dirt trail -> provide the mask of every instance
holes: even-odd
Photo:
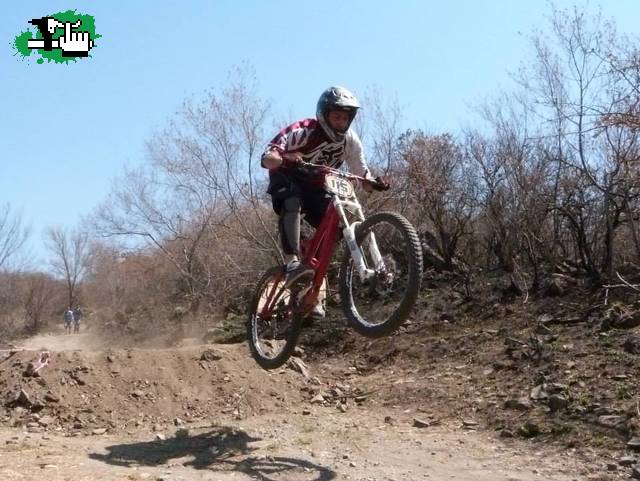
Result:
[[[18,349],[33,350],[47,350],[57,352],[76,350],[85,350],[90,351],[99,350],[104,348],[104,343],[96,336],[92,332],[88,331],[75,334],[67,334],[62,331],[51,333],[38,335],[24,340],[17,345]]]
[[[55,392],[59,400],[36,415],[6,410],[4,428],[0,423],[0,479],[4,481],[130,480],[177,481],[200,480],[327,481],[332,480],[381,481],[419,480],[530,481],[536,480],[565,481],[584,479],[587,472],[572,455],[554,453],[551,447],[529,445],[521,440],[498,438],[496,434],[464,429],[460,422],[450,420],[424,428],[413,427],[414,412],[377,403],[351,404],[345,413],[329,403],[317,404],[305,400],[302,392],[312,385],[299,373],[286,369],[266,373],[253,364],[244,345],[212,346],[222,358],[207,363],[197,359],[206,347],[194,345],[193,339],[174,349],[100,351],[101,342],[89,333],[36,336],[21,343],[21,348],[54,350],[54,362],[41,379],[23,385],[31,392],[38,387]],[[17,372],[4,378],[5,387],[21,381],[21,370],[30,353],[24,353],[11,361]],[[324,381],[326,387],[335,372],[323,366],[310,366]]]
[[[45,476],[49,481],[84,480],[205,480],[322,481],[345,479],[360,481],[446,479],[485,481],[531,481],[535,480],[562,481],[585,479],[567,466],[567,459],[549,456],[545,453],[525,454],[522,446],[507,446],[484,434],[475,432],[452,432],[447,426],[431,430],[399,429],[373,423],[373,419],[361,419],[324,413],[313,413],[303,418],[299,415],[255,418],[239,423],[192,428],[187,437],[159,440],[152,433],[123,436],[62,437],[57,435],[25,434],[0,429],[0,442],[5,448],[0,453],[0,479],[7,481],[39,481]]]

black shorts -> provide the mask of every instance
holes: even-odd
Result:
[[[280,215],[283,209],[284,201],[289,198],[295,197],[299,197],[302,207],[302,211],[305,215],[305,220],[314,227],[318,227],[330,202],[330,197],[324,189],[310,183],[300,181],[293,176],[280,171],[270,172],[270,180],[267,192],[271,195],[273,208],[276,214]]]

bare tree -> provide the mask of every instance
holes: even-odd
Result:
[[[602,273],[611,274],[616,229],[620,226],[619,168],[610,142],[603,142],[597,137],[606,130],[604,119],[610,118],[610,114],[619,110],[622,94],[610,62],[619,38],[613,26],[598,13],[591,15],[575,7],[570,12],[552,8],[550,36],[539,33],[533,36],[534,60],[522,69],[517,77],[527,96],[535,125],[535,133],[546,155],[546,161],[554,167],[552,173],[554,253],[558,247],[566,251],[566,246],[560,246],[561,228],[569,229],[573,241],[573,252],[593,279],[598,280]]]
[[[404,136],[402,154],[407,167],[408,193],[413,202],[413,218],[423,235],[428,235],[428,229],[433,229],[434,233],[435,247],[443,260],[445,269],[451,270],[458,252],[460,240],[469,233],[469,224],[475,213],[474,188],[473,177],[469,171],[469,165],[459,145],[448,135],[428,136],[420,132],[409,132]]]
[[[12,272],[0,271],[0,340],[7,337],[10,337],[21,328],[17,320],[22,318],[19,313],[21,307],[20,302],[21,295],[19,277],[16,273]]]
[[[89,264],[89,238],[87,233],[79,230],[71,230],[58,227],[56,228],[50,228],[47,232],[47,239],[48,247],[52,255],[51,265],[54,273],[66,280],[68,305],[73,306],[77,305],[78,297],[78,284],[82,279],[86,271]]]
[[[54,285],[54,281],[45,273],[34,273],[30,274],[26,274],[24,298],[23,302],[27,325],[32,332],[37,332],[40,328],[45,314],[51,301],[51,291]]]
[[[402,133],[401,126],[403,112],[397,97],[386,98],[378,87],[373,87],[367,91],[363,97],[363,108],[356,118],[356,128],[360,136],[367,147],[367,155],[369,163],[384,172],[384,174],[389,174],[402,160],[397,143]]]
[[[272,221],[264,218],[264,186],[256,177],[257,172],[263,173],[259,161],[266,139],[263,132],[270,105],[258,96],[255,74],[246,65],[233,70],[227,87],[218,92],[212,91],[199,103],[185,102],[180,123],[171,136],[165,136],[169,143],[164,142],[164,149],[158,157],[172,157],[176,145],[187,150],[187,155],[182,157],[185,161],[184,165],[191,178],[191,182],[197,181],[206,186],[209,196],[214,197],[220,202],[220,206],[233,222],[228,224],[235,236],[250,243],[262,254],[275,254],[279,252],[279,245],[271,227]],[[257,220],[255,225],[248,219]],[[246,216],[250,210],[251,217]]]
[[[628,39],[623,38],[618,44],[612,47],[607,56],[602,59],[610,68],[609,76],[616,87],[611,91],[618,93],[610,111],[603,114],[601,120],[602,124],[606,126],[619,126],[635,131],[640,131],[640,46]]]
[[[179,176],[170,171],[146,167],[127,171],[124,176],[116,183],[107,201],[100,206],[94,216],[95,227],[98,234],[104,237],[117,237],[131,248],[154,247],[165,256],[185,281],[188,295],[195,299],[200,291],[208,285],[209,276],[200,277],[198,273],[206,232],[215,226],[213,218],[216,204],[215,199],[211,199],[193,186],[184,182]]]
[[[28,238],[30,233],[30,229],[24,225],[22,217],[19,213],[12,211],[10,204],[6,204],[0,207],[0,270],[4,266],[11,256],[15,254],[24,244]]]
[[[637,224],[638,218],[638,195],[640,195],[640,172],[637,167],[637,163],[640,158],[638,143],[640,132],[640,46],[628,40],[613,47],[603,60],[609,65],[610,90],[613,100],[611,108],[601,116],[601,124],[604,128],[606,141],[605,146],[610,153],[613,160],[610,165],[606,184],[615,218],[610,224],[611,228],[607,230],[609,236],[613,235],[613,229],[616,224],[627,225],[635,248],[634,262],[640,262],[640,235]],[[613,238],[605,254],[604,262],[611,265],[613,258],[612,246]]]
[[[260,170],[259,159],[265,140],[262,132],[269,106],[257,96],[254,76],[244,67],[234,71],[227,87],[219,91],[209,91],[199,100],[188,100],[166,128],[147,143],[147,163],[136,169],[130,169],[115,183],[109,198],[95,213],[94,222],[98,235],[126,239],[130,248],[154,247],[171,263],[177,272],[176,289],[184,294],[194,311],[203,297],[221,297],[235,283],[228,281],[234,276],[240,278],[256,272],[263,264],[257,257],[277,257],[279,251],[274,221],[268,218],[270,209],[265,201],[264,186],[255,176]]]

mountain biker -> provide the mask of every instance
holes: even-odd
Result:
[[[305,212],[305,220],[314,227],[318,227],[330,200],[324,189],[322,176],[299,165],[301,161],[338,168],[345,162],[352,173],[373,180],[365,160],[361,140],[350,127],[360,107],[358,100],[350,91],[343,87],[333,86],[324,91],[317,102],[316,117],[298,121],[284,128],[271,140],[261,158],[262,167],[269,169],[269,185],[267,191],[271,196],[274,211],[280,216],[278,226],[285,259],[285,285],[290,287],[308,282],[313,276],[314,270],[300,261],[300,227],[301,213]],[[323,299],[319,299],[309,317],[324,317]],[[369,183],[362,186],[370,192]]]

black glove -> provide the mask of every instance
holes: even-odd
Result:
[[[282,156],[282,166],[286,168],[296,167],[300,165],[302,161],[300,157],[298,156],[286,154]]]
[[[376,181],[371,183],[372,188],[377,191],[385,191],[390,189],[390,184],[383,178],[379,176],[374,179]]]

